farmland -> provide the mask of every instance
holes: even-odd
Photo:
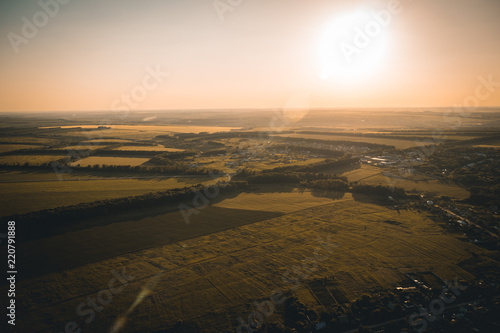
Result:
[[[0,156],[0,164],[5,164],[9,165],[29,163],[32,164],[41,164],[48,163],[52,162],[64,157],[64,155],[36,155],[32,156],[20,155],[10,155],[8,156]]]
[[[210,126],[183,126],[161,125],[110,125],[110,130],[125,130],[146,132],[147,131],[170,133],[199,133],[204,132],[211,133],[230,130],[234,129],[238,129],[240,127],[232,127]],[[93,129],[97,127],[94,125],[74,125],[69,126],[61,126],[57,128],[74,129],[72,128]],[[41,128],[49,129],[52,127],[42,127]]]
[[[430,113],[416,112],[406,116],[396,111],[398,126],[393,125],[391,112],[310,112],[276,130],[268,113],[255,111],[236,121],[233,113],[221,111],[191,114],[189,120],[179,113],[131,114],[129,120],[101,128],[95,114],[87,114],[81,119],[45,118],[5,127],[1,141],[5,149],[0,152],[0,190],[5,193],[0,202],[0,217],[15,219],[20,231],[17,258],[24,266],[18,282],[18,311],[25,319],[18,321],[21,332],[63,332],[67,322],[73,321],[85,332],[108,332],[119,316],[124,315],[132,303],[123,332],[172,332],[180,320],[198,325],[205,332],[236,331],[241,316],[246,322],[258,303],[270,299],[277,290],[287,299],[295,298],[317,314],[336,308],[346,311],[364,295],[377,295],[411,285],[411,273],[438,289],[439,280],[487,280],[499,273],[498,220],[494,204],[497,174],[496,135],[495,129],[474,126],[475,118],[466,120],[470,126],[462,131],[443,128],[446,139],[433,141],[441,112]],[[131,278],[92,321],[76,309],[93,295],[102,295],[117,271]],[[263,322],[286,325],[284,305],[279,305]],[[496,115],[483,112],[480,117],[495,120]],[[302,325],[316,325],[320,321],[311,319]],[[154,123],[140,123],[153,116]]]
[[[134,158],[112,157],[96,157],[92,156],[94,157],[89,157],[70,164],[70,166],[74,166],[78,165],[83,166],[90,166],[98,164],[99,165],[124,165],[137,166],[142,164],[148,161],[148,158]]]
[[[93,175],[87,180],[89,174],[74,174],[62,181],[58,180],[53,173],[31,174],[33,175],[5,173],[0,173],[0,179],[5,179],[6,183],[0,183],[0,190],[4,193],[10,193],[9,197],[4,197],[1,202],[0,211],[5,215],[25,213],[35,210],[47,209],[76,204],[83,202],[89,202],[141,194],[163,190],[188,186],[206,182],[210,184],[212,180],[208,177],[174,178],[159,178],[161,177],[139,179],[127,178],[131,175],[121,175],[125,179],[105,177],[97,177]]]
[[[161,146],[120,146],[122,147],[115,148],[115,150],[126,151],[159,151],[176,152],[183,151],[183,149],[171,148],[169,148]]]
[[[369,165],[363,164],[360,169],[350,171],[344,174],[351,181],[355,181],[359,183],[378,185],[387,185],[401,187],[408,191],[419,193],[425,193],[439,196],[444,195],[460,199],[466,199],[469,195],[466,189],[457,185],[446,183],[430,177],[411,175],[401,175],[396,171],[390,171]]]
[[[310,139],[315,139],[335,141],[340,141],[344,140],[358,142],[367,142],[367,139],[368,138],[348,136],[332,135],[308,134],[282,134],[281,137],[299,138]],[[370,138],[368,141],[371,143],[386,145],[393,145],[397,148],[403,149],[418,146],[426,145],[425,140],[402,140],[386,138]]]
[[[216,331],[215,327],[234,327],[238,316],[253,311],[245,304],[268,297],[275,289],[288,290],[292,287],[279,277],[312,255],[319,239],[331,238],[338,246],[309,278],[319,278],[333,274],[337,275],[347,299],[353,300],[365,293],[398,286],[404,279],[403,273],[418,270],[431,270],[443,278],[452,279],[458,275],[463,279],[473,279],[472,275],[461,268],[459,263],[470,258],[473,251],[487,262],[487,253],[447,235],[429,219],[412,212],[398,212],[370,204],[363,204],[347,198],[273,218],[257,210],[259,222],[239,226],[237,215],[225,221],[231,229],[187,239],[191,233],[182,236],[183,223],[180,218],[163,221],[163,225],[170,224],[181,238],[169,239],[170,231],[158,229],[159,223],[143,221],[141,233],[150,232],[148,239],[154,234],[167,244],[125,254],[118,255],[79,267],[29,280],[31,290],[53,290],[50,298],[29,295],[30,303],[22,303],[23,311],[29,312],[34,326],[26,324],[25,328],[56,328],[52,322],[43,320],[53,316],[75,320],[88,330],[103,331],[112,326],[114,318],[121,313],[151,279],[160,274],[151,295],[136,310],[129,319],[131,331],[147,322],[152,331],[175,323],[176,318],[197,321],[210,331]],[[70,249],[61,259],[65,264],[78,263],[82,253],[92,252],[82,235],[98,237],[107,234],[103,253],[115,253],[120,244],[130,247],[130,243],[139,244],[144,237],[126,238],[122,230],[132,233],[140,231],[119,224],[108,226],[109,230],[93,230],[53,240],[46,244],[37,243],[27,244],[26,251],[32,248],[43,248],[54,254],[58,248]],[[112,268],[121,271],[123,267],[134,279],[123,293],[106,309],[105,317],[87,325],[73,313],[83,295],[95,293],[106,286]],[[220,212],[206,210],[201,220],[193,221],[194,231],[201,225],[213,224]],[[302,281],[296,294],[308,301],[315,297]],[[253,214],[240,210],[240,215],[252,219]],[[210,315],[201,317],[207,308],[212,310]],[[226,319],[220,323],[218,314],[222,314]],[[388,225],[387,220],[400,222]],[[322,307],[316,301],[314,307]]]
[[[14,144],[0,144],[0,153],[8,152],[23,149],[37,148],[40,146],[32,145]]]

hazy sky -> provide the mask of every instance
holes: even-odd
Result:
[[[77,110],[105,110],[128,108],[139,110],[178,109],[317,107],[375,107],[452,106],[479,92],[481,106],[500,106],[500,0],[400,0],[399,7],[391,7],[390,1],[322,0],[80,0],[46,0],[37,1],[4,0],[0,2],[0,27],[2,34],[0,45],[0,111]],[[499,83],[477,88],[481,78]],[[43,13],[42,3],[48,4],[49,15]]]

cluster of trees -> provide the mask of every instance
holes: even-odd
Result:
[[[176,134],[178,137],[187,139],[192,138],[198,138],[208,140],[218,140],[222,139],[241,138],[252,138],[265,139],[269,138],[269,132],[253,131],[248,131],[246,132],[225,132],[206,134],[202,134],[184,133]]]
[[[484,136],[483,137],[484,133],[480,133],[479,135],[483,136],[479,138],[474,138],[469,140],[465,140],[453,143],[456,145],[468,145],[466,146],[474,145],[485,144],[489,144],[492,142],[496,142],[500,139],[500,135],[499,134],[488,136]]]
[[[372,149],[386,150],[395,149],[395,146],[389,145],[377,144],[366,142],[361,142],[337,140],[334,141],[330,140],[313,139],[295,138],[288,137],[284,138],[284,142],[294,142],[303,143],[305,142],[313,144],[326,144],[330,145],[334,144],[337,145],[341,145],[357,147],[366,147]]]
[[[17,155],[67,155],[69,151],[62,149],[44,149],[32,148],[30,149],[23,149],[11,151],[4,152],[0,153],[0,156]]]
[[[313,172],[338,171],[338,169],[342,169],[344,172],[346,168],[359,167],[359,158],[351,157],[347,157],[343,159],[329,159],[319,162],[311,164],[305,165],[294,165],[282,167],[278,167],[271,170],[274,172]]]
[[[406,191],[402,188],[393,187],[378,185],[357,184],[352,186],[352,193],[355,194],[374,195],[382,198],[386,198],[390,196],[394,198],[406,198]]]
[[[426,139],[426,137],[418,136],[407,136],[391,135],[376,133],[370,133],[348,132],[329,132],[307,131],[302,131],[299,133],[305,134],[324,135],[328,135],[332,136],[335,135],[340,136],[344,136],[374,138],[381,138],[398,140],[402,140],[421,141],[422,139]],[[433,138],[430,134],[428,138]]]
[[[72,169],[84,171],[97,171],[95,170],[110,172],[132,172],[142,174],[155,174],[178,175],[198,175],[219,174],[223,174],[223,172],[217,169],[200,167],[190,167],[187,163],[181,162],[171,162],[171,164],[158,166],[154,165],[142,165],[138,166],[122,165],[101,165],[97,164],[92,166],[82,167],[71,167]]]
[[[355,184],[351,187],[346,177],[339,177],[334,174],[329,174],[310,172],[298,172],[294,170],[309,170],[322,169],[326,167],[330,168],[332,164],[337,165],[336,162],[341,162],[345,163],[345,159],[341,161],[327,161],[305,166],[294,166],[262,171],[258,173],[249,169],[245,169],[232,179],[244,180],[251,184],[280,184],[284,183],[293,184],[299,184],[303,186],[317,190],[324,191],[325,193],[332,192],[344,193],[351,190],[353,194],[361,194],[386,199],[390,196],[395,199],[400,199],[407,198],[406,191],[402,188],[379,185]],[[277,171],[275,170],[285,170],[289,172]],[[352,161],[357,161],[357,159],[349,159]]]
[[[223,174],[223,172],[217,169],[200,167],[190,167],[187,163],[181,162],[171,162],[170,164],[157,166],[155,165],[142,165],[138,166],[122,165],[105,165],[97,164],[89,166],[74,166],[68,167],[67,164],[68,160],[61,159],[53,162],[37,164],[32,164],[28,162],[11,164],[0,164],[0,168],[17,170],[22,169],[49,170],[64,173],[75,171],[95,171],[115,173],[122,172],[141,174],[154,174],[177,175],[198,175]]]
[[[322,180],[340,180],[347,183],[347,177],[340,177],[334,174],[309,172],[278,172],[274,169],[270,170],[264,170],[260,172],[253,171],[249,168],[245,168],[232,178],[234,179],[247,181],[250,183],[281,183],[279,182],[298,184],[302,182],[305,184],[310,184],[307,182],[312,182]]]
[[[167,152],[159,154],[155,153],[155,156],[147,163],[158,165],[167,165],[171,164],[173,160],[178,160],[197,155],[199,152],[191,150],[187,151],[175,152]]]
[[[332,158],[336,158],[344,156],[344,152],[340,151],[320,148],[302,146],[298,145],[284,144],[274,145],[267,148],[267,149],[272,151],[283,150],[288,150],[295,153],[303,153],[307,152],[311,154],[324,156]]]
[[[500,189],[498,185],[500,182],[500,160],[498,157],[498,150],[478,147],[469,147],[439,146],[434,153],[430,155],[422,165],[416,168],[420,171],[433,174],[440,177],[445,177],[451,181],[464,187],[471,192],[471,196],[466,202],[476,205],[489,205],[499,201],[500,195]]]
[[[489,283],[479,282],[466,283],[459,289],[451,285],[448,290],[419,288],[411,291],[403,290],[389,290],[370,295],[366,293],[349,305],[330,307],[320,312],[316,311],[302,303],[297,297],[289,297],[285,300],[283,308],[278,311],[283,314],[282,322],[273,322],[265,323],[254,331],[258,333],[313,332],[342,332],[352,330],[360,333],[379,332],[396,333],[423,330],[430,332],[473,332],[475,327],[484,332],[493,332],[497,327],[497,314],[500,309],[500,302],[494,299],[500,294],[500,285],[497,277]],[[452,304],[471,303],[477,301],[479,295],[483,295],[483,300],[475,307],[467,306],[467,312],[461,316],[452,315],[460,312],[461,307],[451,307],[446,310],[440,308],[433,300],[441,300],[442,295],[448,299],[452,299]],[[436,311],[440,320],[426,320],[424,313],[418,309],[426,309],[431,316]],[[373,330],[368,327],[371,325],[377,325]],[[410,301],[411,306],[407,306]]]
[[[11,155],[58,155],[67,156],[73,160],[84,157],[90,156],[113,157],[151,157],[158,155],[158,151],[134,150],[123,150],[101,149],[76,149],[72,150],[64,149],[24,149],[20,150],[12,151],[0,154],[4,156]],[[191,156],[197,153],[190,153],[192,154],[181,155],[184,156]],[[116,145],[117,147],[120,145]]]
[[[479,206],[486,206],[498,204],[500,201],[500,182],[490,186],[472,186],[468,188],[470,192],[470,197],[464,201],[467,203]]]
[[[252,175],[246,177],[246,181],[250,184],[284,184],[282,183],[296,184],[300,183],[301,179],[298,174],[290,173],[269,172],[267,173],[263,173]]]
[[[97,201],[49,209],[6,217],[6,220],[12,220],[20,222],[16,226],[22,236],[22,240],[27,240],[51,235],[61,228],[67,229],[71,229],[74,223],[83,220],[114,213],[122,213],[132,210],[141,209],[163,205],[179,203],[193,199],[193,193],[206,189],[206,187],[200,184],[195,186],[156,192],[135,196],[124,197]],[[239,181],[241,182],[232,182],[219,187],[220,193],[228,193],[248,187],[248,183]]]
[[[324,179],[308,181],[301,181],[301,185],[312,188],[317,189],[330,191],[345,192],[349,190],[349,185],[344,176],[343,179]]]
[[[220,149],[214,149],[206,151],[200,154],[200,156],[216,156],[220,154],[224,154],[228,153],[228,150],[224,148]]]

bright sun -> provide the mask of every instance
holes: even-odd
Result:
[[[332,77],[344,80],[354,79],[357,80],[365,78],[381,68],[388,49],[389,36],[387,27],[390,22],[390,17],[386,18],[375,15],[367,10],[358,10],[334,18],[325,28],[319,42],[319,52],[321,68],[320,77],[323,79],[328,79]]]

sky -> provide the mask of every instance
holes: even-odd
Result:
[[[4,0],[0,2],[0,111],[46,111],[139,110],[294,108],[370,108],[471,106],[500,106],[500,0],[314,0],[42,0],[38,1]]]

